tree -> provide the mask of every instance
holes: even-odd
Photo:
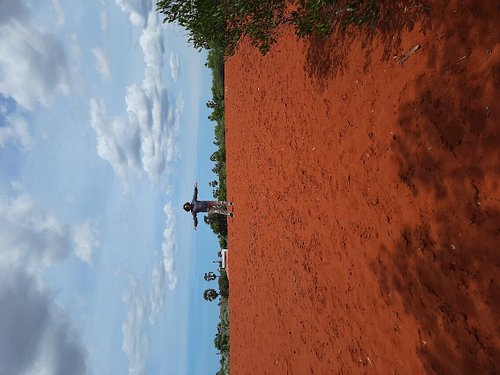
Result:
[[[204,280],[207,281],[212,281],[216,279],[218,277],[212,272],[208,272],[204,274]]]
[[[253,45],[257,47],[263,54],[269,51],[270,46],[275,40],[275,30],[284,20],[283,14],[286,4],[285,0],[163,0],[156,3],[157,11],[164,15],[163,22],[177,23],[188,31],[188,41],[197,49],[222,48],[227,56],[232,54],[240,38],[245,35],[249,36]]]
[[[203,294],[203,298],[208,301],[212,301],[216,299],[219,295],[214,289],[206,289]]]
[[[164,17],[163,22],[173,23],[177,23],[188,31],[188,41],[197,49],[209,49],[214,47],[223,41],[226,31],[226,22],[222,8],[222,4],[216,0],[163,0],[156,3],[157,9]]]
[[[339,27],[345,28],[350,25],[359,26],[365,24],[374,25],[380,16],[380,0],[248,0],[165,0],[157,2],[157,10],[165,16],[163,22],[175,22],[187,29],[189,42],[197,49],[210,49],[219,48],[224,51],[225,56],[232,55],[240,39],[244,36],[248,36],[252,45],[258,48],[264,56],[276,41],[278,27],[285,25],[292,25],[295,29],[296,34],[300,37],[316,34],[327,36]],[[287,5],[292,5],[294,9],[289,15],[287,11]],[[418,4],[419,0],[413,0]]]
[[[219,240],[223,238],[227,238],[227,218],[225,215],[221,215],[214,213],[208,213],[203,219],[206,224],[209,225],[213,232],[218,236]],[[221,246],[225,245],[225,240],[223,245],[222,243]]]
[[[230,348],[229,335],[227,328],[225,329],[222,328],[221,323],[219,323],[217,328],[217,332],[216,336],[214,340],[214,344],[215,346],[221,353],[224,352],[228,353]]]
[[[226,271],[225,269],[220,269],[220,273],[218,281],[219,287],[219,295],[224,298],[229,298],[229,282]]]

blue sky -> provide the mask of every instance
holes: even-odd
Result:
[[[192,218],[181,209],[182,203],[191,199],[194,181],[199,183],[201,197],[211,198],[210,181],[215,178],[209,156],[214,151],[213,130],[205,104],[210,98],[211,73],[204,67],[206,54],[195,50],[187,44],[184,31],[176,25],[163,25],[152,0],[26,0],[20,1],[0,0],[0,322],[0,374],[208,374],[217,372],[219,359],[213,344],[218,318],[218,305],[202,300],[202,291],[211,285],[203,280],[203,272],[217,270],[212,261],[217,258],[218,244],[208,225],[202,224],[194,233]]]

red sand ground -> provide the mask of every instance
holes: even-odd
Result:
[[[226,65],[226,104],[228,197],[235,202],[235,218],[229,223],[231,351],[232,374],[500,374],[500,294],[499,290],[500,248],[500,89],[499,4],[494,0],[447,1],[445,6],[435,6],[427,17],[420,8],[390,9],[385,14],[385,30],[374,37],[360,31],[324,42],[311,40],[297,41],[290,29],[283,30],[277,44],[264,59],[245,41]],[[422,48],[401,65],[394,58],[418,44]]]

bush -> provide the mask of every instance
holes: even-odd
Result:
[[[352,25],[374,24],[380,16],[380,10],[377,0],[292,0],[288,1],[282,0],[164,0],[157,2],[157,10],[165,16],[163,22],[175,22],[187,29],[189,42],[196,48],[202,48],[222,51],[223,56],[228,56],[233,54],[240,39],[244,36],[248,36],[252,45],[258,48],[264,56],[276,41],[278,26],[289,24],[294,26],[299,37],[303,37],[313,34],[328,35],[337,27],[345,27]],[[295,8],[291,15],[286,15],[288,2]]]
[[[220,271],[219,281],[218,279],[219,285],[219,292],[221,296],[225,298],[229,298],[229,282],[226,271],[222,268]]]

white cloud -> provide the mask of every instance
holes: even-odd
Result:
[[[150,306],[149,321],[152,325],[156,323],[156,319],[163,309],[166,300],[167,290],[174,290],[177,286],[177,275],[175,271],[175,255],[177,251],[177,247],[175,239],[175,233],[176,219],[173,208],[171,203],[167,203],[163,208],[166,217],[165,228],[163,231],[163,236],[164,240],[161,245],[162,259],[155,264],[151,275],[151,279],[153,286],[149,299]]]
[[[163,60],[164,50],[162,30],[161,28],[162,24],[160,21],[156,12],[150,12],[148,16],[148,22],[147,27],[143,29],[139,42],[144,54],[144,59],[147,69],[149,68],[154,77],[156,85],[160,85],[160,71],[163,64]]]
[[[155,324],[157,317],[161,312],[165,303],[167,288],[172,291],[176,289],[178,279],[175,270],[175,257],[177,250],[175,238],[176,217],[171,203],[167,203],[164,207],[164,212],[166,216],[166,222],[163,234],[164,240],[161,245],[162,255],[162,259],[155,264],[151,277],[152,283],[152,292],[150,296],[150,311],[149,320],[151,324]]]
[[[29,148],[32,143],[32,138],[26,121],[24,117],[17,113],[13,113],[4,117],[5,122],[4,126],[0,127],[0,147],[5,147],[9,143],[13,143],[17,145],[24,150]]]
[[[176,219],[173,207],[171,203],[167,203],[164,207],[164,212],[166,216],[166,223],[165,228],[163,234],[164,238],[164,242],[162,244],[163,262],[164,270],[166,274],[168,281],[168,286],[170,290],[175,290],[177,283],[177,277],[175,273],[175,262],[176,246],[175,235]]]
[[[110,67],[108,59],[104,51],[100,48],[95,48],[91,50],[93,54],[96,59],[96,68],[102,80],[106,81],[111,80],[112,76]]]
[[[56,218],[27,195],[22,192],[22,187],[20,187],[21,194],[13,199],[6,201],[0,199],[0,264],[16,267],[22,265],[24,269],[34,272],[43,269],[64,258],[69,254],[70,249],[75,248],[75,252],[82,254],[91,254],[93,249],[99,245],[96,229],[90,221],[73,227],[61,224]]]
[[[177,284],[177,277],[175,273],[174,258],[176,251],[174,235],[176,221],[171,203],[165,205],[164,210],[166,217],[166,227],[164,233],[165,240],[162,244],[162,252],[163,258],[155,264],[151,275],[152,289],[150,293],[147,293],[145,288],[141,286],[136,278],[130,278],[128,288],[122,298],[127,307],[127,318],[122,327],[123,340],[122,345],[122,349],[126,354],[129,360],[129,375],[141,375],[145,373],[145,366],[148,349],[148,341],[145,332],[146,318],[152,326],[156,323],[157,318],[161,313],[165,304],[167,287],[170,290],[175,289]]]
[[[170,105],[167,91],[163,85],[162,70],[164,53],[163,38],[160,21],[156,11],[152,10],[150,1],[115,0],[122,10],[129,13],[132,23],[144,27],[139,42],[144,55],[145,68],[143,81],[128,86],[125,99],[128,116],[127,120],[117,117],[112,119],[107,117],[103,103],[93,99],[90,104],[91,108],[91,125],[97,132],[99,156],[111,163],[115,172],[124,179],[129,169],[139,168],[146,172],[151,179],[159,180],[162,175],[169,172],[168,164],[172,161],[177,152],[176,138],[178,131],[176,123],[177,110]],[[129,131],[114,131],[125,127]]]
[[[152,326],[156,323],[157,318],[161,313],[165,304],[166,298],[166,289],[175,290],[177,283],[177,276],[175,273],[175,264],[174,259],[176,251],[175,236],[175,231],[176,221],[172,204],[169,203],[164,206],[164,210],[166,217],[166,223],[164,233],[164,241],[162,244],[162,259],[155,264],[151,275],[152,289],[150,293],[147,293],[145,288],[141,286],[138,280],[132,277],[129,280],[129,285],[122,298],[127,307],[127,318],[122,327],[123,340],[122,345],[122,349],[126,354],[129,360],[129,375],[141,375],[145,373],[145,365],[148,352],[148,341],[145,332],[146,318]]]
[[[126,306],[127,312],[126,320],[122,327],[122,350],[127,356],[129,363],[129,375],[141,375],[145,373],[149,345],[148,338],[145,332],[147,323],[154,325],[158,316],[162,312],[165,301],[165,275],[164,262],[158,262],[155,266],[152,273],[153,290],[149,294],[136,277],[129,277],[129,284],[121,299]],[[176,284],[177,279],[174,275]],[[168,286],[176,286],[172,284]]]
[[[40,30],[30,17],[29,10],[19,1],[1,1],[0,6],[0,73],[0,93],[7,97],[11,97],[26,109],[33,110],[37,102],[48,107],[52,102],[56,92],[69,93],[69,76],[67,58],[63,45],[54,35]]]
[[[140,150],[141,164],[143,169],[151,178],[156,180],[166,171],[167,163],[172,161],[176,147],[175,142],[174,116],[170,107],[166,91],[150,85],[145,79],[142,85],[134,84],[128,87],[126,98],[129,125],[138,130],[140,137]]]
[[[89,222],[83,224],[77,225],[73,230],[73,240],[75,247],[75,254],[83,261],[89,264],[93,263],[92,262],[92,256],[95,249],[101,245],[97,239],[98,234],[94,224]]]
[[[130,169],[138,171],[141,166],[140,157],[140,138],[139,129],[130,125],[120,117],[108,117],[104,103],[94,98],[90,101],[91,126],[97,132],[97,151],[99,156],[111,164],[116,174],[124,181],[126,180],[127,172]]]
[[[165,278],[165,274],[163,262],[163,259],[156,263],[153,269],[151,278],[152,282],[152,292],[149,298],[150,305],[150,309],[149,320],[151,324],[155,324],[157,316],[161,313],[166,300],[165,285],[166,285]]]
[[[122,349],[127,356],[129,361],[129,375],[141,375],[145,373],[146,363],[146,358],[148,350],[148,339],[144,331],[144,324],[148,308],[146,295],[140,288],[137,280],[132,277],[129,281],[129,286],[123,296],[122,300],[126,304],[128,309],[126,322],[122,326],[122,336],[123,334]]]
[[[115,3],[120,7],[122,11],[129,14],[129,18],[133,25],[141,28],[145,27],[147,23],[148,15],[152,8],[152,4],[151,0],[115,0]]]
[[[67,256],[71,247],[71,228],[58,222],[56,218],[26,195],[21,195],[9,200],[0,200],[0,322],[0,374],[52,374],[61,375],[70,373],[81,375],[88,374],[87,353],[83,346],[79,335],[72,327],[65,312],[60,309],[55,302],[51,293],[47,291],[40,276],[44,269]]]
[[[29,270],[34,270],[46,267],[67,255],[70,244],[68,228],[62,225],[51,215],[35,203],[32,199],[24,194],[11,201],[7,202],[0,202],[0,250],[0,264],[9,265],[16,267],[20,265]]]
[[[54,9],[56,21],[56,25],[59,29],[60,28],[64,27],[65,23],[65,15],[61,6],[60,1],[61,0],[52,0],[52,4]]]
[[[178,55],[172,52],[170,55],[169,63],[170,63],[171,76],[174,81],[178,81],[177,80],[179,76],[180,66],[180,59]]]

